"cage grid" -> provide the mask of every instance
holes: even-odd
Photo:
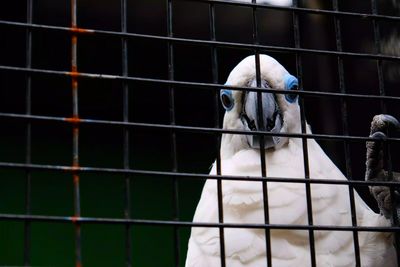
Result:
[[[370,182],[353,179],[349,142],[364,142],[373,140],[372,138],[351,135],[348,129],[349,125],[347,101],[353,99],[367,99],[379,101],[382,112],[387,112],[385,101],[399,101],[400,97],[387,95],[385,89],[382,61],[399,62],[400,57],[396,55],[385,55],[380,52],[381,39],[379,25],[380,21],[400,22],[400,17],[377,14],[377,0],[371,0],[371,13],[344,12],[339,10],[338,0],[333,0],[333,10],[300,7],[297,0],[293,1],[293,6],[288,7],[260,4],[255,0],[247,3],[224,0],[165,0],[167,36],[133,33],[128,31],[128,7],[127,0],[120,0],[120,31],[80,28],[77,22],[77,0],[70,0],[71,15],[71,23],[69,27],[33,23],[33,0],[26,0],[26,22],[0,20],[0,26],[8,28],[17,28],[26,31],[26,61],[24,66],[0,65],[0,71],[17,72],[26,75],[25,114],[20,113],[0,112],[0,118],[13,120],[25,125],[25,159],[24,163],[0,161],[0,169],[13,169],[25,171],[25,214],[0,213],[0,221],[20,221],[24,223],[24,265],[31,266],[31,222],[59,222],[74,224],[75,250],[75,266],[82,266],[81,226],[85,224],[116,224],[125,226],[125,266],[133,266],[132,225],[167,226],[173,227],[174,266],[183,266],[181,246],[180,227],[218,227],[220,236],[221,266],[226,266],[224,232],[224,228],[254,228],[265,229],[267,254],[266,261],[267,266],[272,266],[271,261],[270,229],[307,230],[309,234],[311,265],[317,266],[315,252],[314,231],[352,231],[353,235],[356,266],[362,266],[358,241],[358,231],[371,231],[398,232],[400,227],[369,227],[357,225],[353,188],[357,186],[382,185],[393,187],[399,184],[395,182]],[[247,131],[220,129],[219,90],[224,89],[255,91],[260,95],[264,92],[286,94],[280,90],[260,88],[261,82],[259,54],[270,52],[288,53],[295,56],[295,65],[300,89],[297,93],[300,97],[299,101],[301,113],[301,133],[271,133],[260,131],[254,131],[249,134],[260,136],[262,145],[266,136],[276,136],[302,138],[305,179],[271,177],[266,174],[264,148],[261,144],[261,163],[263,167],[261,177],[244,177],[221,174],[221,157],[219,153],[219,145],[222,134],[234,134],[249,135]],[[83,173],[118,174],[124,176],[124,218],[85,217],[81,215],[81,207],[80,176]],[[32,213],[31,202],[31,173],[42,171],[66,172],[72,175],[73,185],[74,214],[70,216],[62,216],[36,215]],[[222,180],[243,180],[263,182],[264,214],[265,224],[233,224],[224,222],[222,199]],[[133,219],[131,212],[131,181],[136,175],[164,177],[171,178],[173,182],[172,198],[173,202],[173,214],[171,220]],[[102,127],[114,127],[122,130],[123,158],[123,168],[81,166],[79,158],[79,132],[82,125],[96,125]],[[122,99],[122,120],[112,120],[83,118],[78,111],[78,90],[80,81],[85,79],[111,81],[121,81]],[[180,179],[194,179],[199,180],[212,179],[217,180],[219,223],[201,223],[180,220],[179,193],[179,183]],[[32,162],[32,123],[37,121],[45,123],[55,123],[69,125],[72,131],[72,161],[70,166],[50,164],[37,164]],[[306,190],[308,225],[281,225],[269,223],[268,204],[268,191],[266,182],[304,183]],[[313,220],[310,184],[348,185],[352,219],[352,226],[336,226],[314,225]],[[80,38],[88,35],[121,38],[121,75],[83,72],[79,72],[79,56],[77,50]],[[170,141],[170,155],[172,166],[171,171],[164,171],[137,169],[130,164],[130,133],[137,129],[143,129],[162,132],[168,134]],[[177,150],[177,133],[201,133],[216,136],[216,163],[217,175],[209,175],[180,171],[178,167]],[[71,83],[72,109],[72,117],[36,115],[32,112],[32,76],[43,78],[50,76],[69,78]],[[130,91],[135,89],[131,82],[139,82],[155,85],[165,85],[168,89],[169,113],[169,124],[134,122],[130,120],[129,113],[131,106],[129,99]],[[318,179],[310,178],[307,142],[310,138],[320,140],[331,140],[343,142],[346,174],[348,181]],[[32,67],[32,33],[39,31],[51,31],[69,35],[71,40],[71,59],[70,70],[61,71],[52,69],[36,68]],[[137,39],[166,42],[167,46],[167,56],[168,72],[167,79],[151,78],[129,75],[128,42]],[[181,125],[176,120],[175,90],[183,87],[213,92],[214,127],[205,127]],[[220,84],[218,49],[231,48],[245,50],[256,55],[256,67],[257,87],[236,87]],[[306,134],[306,127],[304,97],[331,98],[340,99],[343,134]],[[174,49],[177,44],[206,46],[211,49],[211,64],[212,82],[198,82],[177,80],[175,76]],[[248,44],[228,41],[217,41],[215,6],[235,6],[251,8],[252,14],[253,42]],[[208,40],[179,37],[174,36],[173,25],[173,2],[196,2],[208,5],[210,34]],[[303,89],[302,55],[324,55],[336,57],[340,92],[326,92]],[[259,38],[260,33],[257,16],[259,11],[263,9],[284,11],[292,14],[293,20],[294,47],[261,44]],[[299,14],[313,14],[333,17],[336,44],[336,51],[301,47]],[[355,58],[375,60],[378,75],[379,95],[347,93],[345,82],[344,58]],[[342,42],[341,21],[342,17],[348,17],[372,21],[374,37],[374,53],[344,51]],[[388,169],[391,177],[393,165],[388,151]],[[400,142],[399,138],[390,137],[385,141],[389,144]],[[262,108],[258,108],[259,117],[262,118]],[[260,96],[257,105],[262,105]],[[396,235],[396,245],[400,241]]]

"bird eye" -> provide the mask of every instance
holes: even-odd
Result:
[[[225,109],[225,110],[229,111],[233,108],[234,104],[234,100],[232,95],[232,91],[230,90],[221,90],[220,94],[220,98],[223,106]]]
[[[284,78],[285,85],[285,89],[288,90],[298,90],[298,82],[297,78],[289,74],[286,74]],[[297,100],[298,96],[298,94],[285,94],[285,98],[289,103],[293,103]]]

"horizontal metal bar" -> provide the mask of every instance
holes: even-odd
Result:
[[[164,41],[197,45],[201,45],[233,48],[251,50],[257,49],[261,52],[266,51],[272,51],[294,53],[309,54],[330,55],[346,57],[355,57],[367,59],[378,59],[392,61],[399,61],[400,57],[391,55],[364,53],[349,52],[325,50],[301,48],[286,47],[280,46],[271,46],[255,44],[251,44],[230,42],[216,41],[197,39],[182,38],[153,35],[130,33],[111,31],[88,29],[81,29],[78,31],[74,28],[37,24],[33,24],[18,22],[0,20],[0,25],[4,25],[27,28],[41,30],[48,30],[61,31],[79,34],[92,34],[101,35],[130,38],[139,38]]]
[[[134,219],[112,218],[84,217],[75,217],[71,216],[67,217],[59,216],[31,215],[7,214],[0,214],[0,220],[34,221],[41,222],[77,223],[83,224],[124,224],[147,225],[170,226],[202,227],[212,228],[216,227],[233,228],[248,228],[263,229],[267,228],[272,229],[303,230],[337,231],[350,231],[373,232],[389,232],[400,231],[400,227],[382,227],[356,226],[342,226],[320,225],[308,225],[274,224],[259,224],[251,223],[253,224],[219,223],[206,223],[182,221],[156,220]]]
[[[318,9],[306,8],[290,6],[282,6],[274,5],[259,3],[246,2],[223,0],[178,0],[176,1],[191,2],[210,3],[223,5],[227,5],[247,7],[256,7],[262,9],[267,9],[284,11],[288,11],[305,14],[326,15],[342,17],[352,17],[356,18],[372,20],[372,19],[379,20],[396,21],[400,21],[400,17],[396,16],[392,16],[384,15],[369,13],[362,13],[341,11],[322,9]]]
[[[245,176],[223,175],[215,175],[192,173],[158,171],[154,171],[134,169],[103,168],[99,167],[76,167],[57,165],[30,164],[6,162],[0,162],[0,168],[28,170],[35,171],[55,171],[81,173],[100,173],[134,175],[138,175],[160,177],[172,177],[192,179],[199,179],[203,180],[208,179],[214,180],[245,181],[254,181],[259,182],[263,181],[272,182],[293,183],[312,184],[348,185],[368,186],[371,185],[377,186],[378,185],[391,187],[400,185],[400,182],[390,181],[375,181],[353,180],[346,180],[330,179],[330,177],[326,177],[326,179],[315,179],[311,177],[309,178],[311,179],[283,177],[268,177]]]
[[[400,97],[392,96],[372,95],[356,94],[338,93],[314,91],[299,90],[295,91],[250,87],[228,86],[229,85],[197,82],[193,82],[159,79],[136,77],[130,77],[115,75],[91,73],[75,72],[50,70],[8,66],[0,65],[0,70],[21,72],[26,73],[47,75],[72,76],[82,78],[95,79],[116,80],[136,82],[154,83],[158,84],[173,85],[179,87],[193,87],[214,90],[226,89],[247,91],[262,92],[284,94],[296,94],[301,96],[320,97],[352,98],[379,100],[400,100]]]
[[[354,141],[376,141],[377,139],[371,137],[351,136],[338,135],[320,134],[287,133],[276,133],[260,131],[231,130],[225,129],[177,125],[163,124],[157,124],[133,122],[114,121],[87,119],[80,118],[80,119],[61,117],[57,117],[34,115],[7,113],[0,113],[0,118],[25,120],[32,121],[45,121],[52,122],[88,124],[95,125],[108,125],[118,127],[125,127],[140,128],[156,130],[174,130],[188,132],[210,134],[230,134],[251,135],[274,136],[279,136],[297,138],[302,138],[322,140]],[[399,142],[400,138],[387,137],[381,141],[392,142]]]

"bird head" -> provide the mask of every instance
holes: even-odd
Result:
[[[300,133],[300,114],[297,94],[282,94],[276,93],[222,89],[220,93],[221,102],[226,111],[224,117],[223,128],[229,130],[258,131],[262,131],[274,133]],[[298,82],[297,78],[290,74],[280,63],[270,56],[264,55],[259,55],[260,62],[261,88],[280,90],[298,90]],[[249,56],[241,61],[231,72],[225,84],[233,87],[256,87],[256,73],[255,56]],[[226,157],[240,150],[248,148],[260,149],[260,135],[224,134],[222,140],[222,150]],[[288,138],[280,136],[264,136],[264,149],[278,149],[288,143]],[[261,112],[258,102],[258,98],[261,94]],[[262,113],[262,118],[258,117]]]

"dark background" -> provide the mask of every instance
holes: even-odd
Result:
[[[124,176],[105,174],[81,174],[81,215],[90,217],[124,218]],[[74,225],[67,223],[38,223],[32,223],[31,248],[32,266],[70,266],[74,264]],[[80,166],[123,168],[123,130],[117,127],[82,124],[80,128],[79,153]],[[40,172],[32,171],[32,215],[73,216],[73,186],[71,174],[59,172]],[[173,216],[172,179],[163,177],[131,176],[131,212],[134,219],[172,220]],[[83,264],[89,266],[123,266],[125,258],[125,227],[121,225],[82,225],[82,246]],[[121,81],[88,79],[80,78],[79,83],[79,117],[87,119],[122,121],[123,90]],[[33,121],[32,126],[32,163],[70,166],[72,162],[72,126],[66,123]],[[136,128],[130,130],[130,167],[134,169],[165,171],[172,171],[170,131]],[[119,37],[93,34],[78,36],[78,72],[122,75],[121,41]],[[133,266],[174,266],[173,231],[172,227],[135,226],[131,229]],[[129,121],[170,125],[168,85],[140,82],[129,82]],[[68,76],[32,75],[32,114],[56,117],[72,117],[71,81]],[[175,88],[176,125],[215,127],[216,107],[222,120],[223,109],[214,105],[214,89],[179,86]],[[128,39],[128,76],[159,79],[168,79],[167,41],[132,37]],[[32,68],[51,70],[70,71],[71,35],[65,31],[32,30]],[[217,151],[217,136],[212,134],[177,132],[177,156],[179,172],[207,173]],[[209,46],[178,43],[174,45],[174,71],[176,80],[212,83],[211,50]],[[173,31],[175,37],[210,40],[209,4],[192,1],[173,1]],[[312,91],[340,92],[337,56],[304,53],[302,57],[303,89]],[[166,0],[128,1],[128,32],[162,36],[167,36]],[[216,4],[216,37],[218,41],[252,43],[252,8]],[[343,135],[341,99],[330,97],[305,97],[305,112],[314,133]],[[120,31],[120,1],[78,0],[77,25],[82,28],[112,31]],[[293,17],[290,11],[259,8],[258,13],[260,44],[294,47]],[[379,95],[377,60],[343,57],[346,93]],[[336,50],[336,42],[333,15],[300,14],[301,48]],[[25,187],[26,173],[21,170],[0,169],[0,213],[25,214]],[[0,118],[0,162],[25,163],[26,121]],[[26,73],[0,70],[0,113],[26,113]],[[373,23],[370,19],[342,17],[343,51],[350,52],[375,53]],[[26,30],[22,27],[0,24],[0,66],[26,67]],[[0,265],[23,265],[23,246],[24,222],[0,221]],[[372,116],[383,112],[380,100],[347,99],[349,135],[367,136]],[[70,23],[70,3],[66,0],[33,0],[33,23],[69,27]],[[204,181],[184,178],[179,180],[179,197],[180,221],[191,221]],[[218,83],[223,84],[232,68],[243,58],[255,52],[250,50],[218,47]],[[26,1],[15,0],[2,3],[0,9],[0,21],[26,22]],[[365,162],[365,142],[350,142],[351,175],[355,179],[363,179]],[[398,96],[398,64],[382,61],[386,95]],[[342,171],[346,172],[343,141],[318,140],[323,148]],[[396,32],[399,23],[381,21],[379,27],[382,38],[379,44],[384,53],[388,53],[388,41]],[[340,11],[371,13],[370,1],[339,1]],[[273,56],[285,66],[292,74],[296,75],[296,59],[294,53],[261,51]],[[378,1],[378,13],[397,16],[395,1]],[[303,7],[325,9],[333,9],[324,1],[312,0],[299,4]],[[181,226],[181,261],[185,258],[186,245],[190,229]],[[400,117],[397,101],[384,101],[388,113]],[[366,188],[360,188],[361,195],[372,205]],[[392,160],[397,161],[396,143]]]

